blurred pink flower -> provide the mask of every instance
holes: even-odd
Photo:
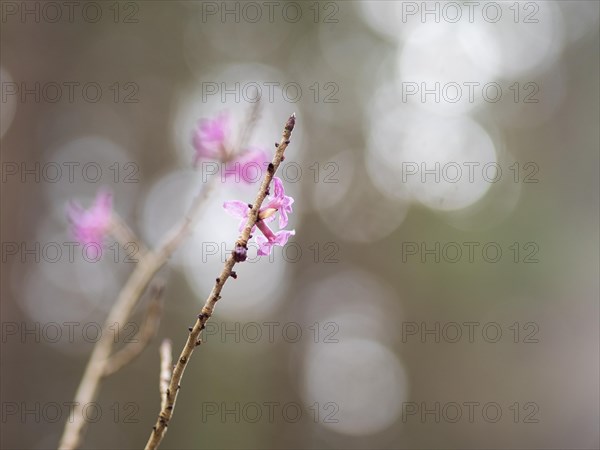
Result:
[[[88,244],[93,243],[101,245],[110,227],[112,214],[112,194],[106,190],[101,189],[97,194],[93,204],[88,210],[84,210],[80,205],[72,201],[68,204],[67,211],[68,219],[71,225],[71,230],[76,240],[82,244]]]
[[[271,251],[272,246],[277,245],[284,246],[287,242],[290,236],[295,234],[295,230],[281,230],[275,233],[268,227],[267,223],[274,220],[276,213],[279,213],[279,225],[281,229],[288,224],[288,213],[292,213],[292,205],[294,200],[291,196],[286,196],[281,179],[275,177],[273,180],[273,189],[274,195],[269,197],[266,205],[259,209],[258,220],[252,230],[253,234],[257,226],[264,236],[256,236],[256,241],[259,247],[258,255],[269,255]],[[223,205],[224,209],[230,214],[235,217],[242,218],[238,229],[242,231],[246,224],[251,205],[235,200],[226,202]]]
[[[192,142],[195,152],[193,163],[195,167],[201,159],[223,159],[226,155],[226,138],[229,131],[229,124],[230,118],[227,113],[221,113],[215,117],[210,119],[200,119],[193,133]]]
[[[233,178],[235,182],[239,182],[240,180],[248,184],[254,183],[262,178],[262,173],[269,161],[269,156],[266,150],[258,148],[244,149],[239,156],[230,162],[226,163],[225,166],[223,177],[225,181],[229,181]]]
[[[236,155],[232,155],[227,143],[231,119],[227,112],[223,112],[212,118],[199,120],[193,134],[192,143],[195,151],[192,165],[197,168],[199,162],[206,159],[222,161],[222,181],[228,181],[243,182],[249,184],[253,183],[261,179],[263,170],[269,161],[269,156],[266,150],[259,148],[247,148],[242,150]]]

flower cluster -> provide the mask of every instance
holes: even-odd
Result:
[[[250,177],[252,167],[260,169],[266,165],[268,161],[268,156],[266,151],[261,148],[244,148],[237,154],[233,154],[233,151],[227,141],[227,137],[230,133],[230,117],[227,113],[222,113],[211,119],[200,119],[193,134],[192,143],[195,151],[193,162],[195,168],[201,160],[219,160],[225,164],[224,171],[224,178],[227,182],[232,179],[239,179],[249,184],[257,180]]]
[[[196,165],[202,159],[226,159],[228,151],[226,141],[229,130],[229,117],[226,113],[222,113],[211,119],[200,119],[197,124],[196,128],[193,133],[192,142],[195,152],[193,164]]]
[[[76,240],[83,245],[88,244],[102,245],[105,236],[110,229],[112,216],[112,194],[105,190],[100,190],[97,195],[93,204],[88,210],[84,210],[80,205],[74,202],[70,202],[67,208],[67,213],[68,219],[71,225],[71,230]]]
[[[288,224],[288,214],[292,212],[292,205],[294,200],[291,196],[286,196],[281,179],[275,177],[273,180],[273,195],[269,197],[266,205],[260,208],[257,222],[251,233],[253,233],[257,227],[263,235],[257,235],[255,239],[258,246],[258,255],[269,255],[274,245],[284,246],[287,242],[290,236],[295,234],[295,230],[286,230],[282,229]],[[242,231],[248,219],[248,213],[252,205],[246,204],[240,201],[235,200],[226,202],[223,205],[224,209],[233,216],[241,219],[239,230]],[[279,215],[279,231],[273,232],[267,224],[275,219],[277,214]]]
[[[224,180],[229,180],[231,176],[250,184],[256,180],[248,178],[248,166],[263,167],[268,163],[268,155],[265,150],[257,148],[247,148],[234,155],[227,141],[227,137],[230,131],[230,117],[223,113],[211,119],[203,119],[198,122],[192,140],[195,151],[193,163],[196,167],[198,162],[205,159],[219,160],[225,164]],[[259,247],[258,255],[269,255],[274,245],[284,246],[295,231],[283,229],[288,225],[288,214],[292,212],[293,197],[286,196],[281,179],[274,177],[272,184],[272,194],[260,210],[256,224],[252,232],[257,228],[262,232],[255,239]],[[92,206],[87,211],[73,201],[68,205],[67,214],[74,237],[82,244],[102,244],[106,235],[110,230],[112,219],[112,196],[107,190],[100,190]],[[224,209],[231,214],[242,219],[239,230],[242,231],[246,223],[251,205],[238,201],[224,202]],[[278,214],[280,231],[273,232],[267,224],[276,219]],[[238,249],[236,254],[239,261],[246,260],[246,249]]]

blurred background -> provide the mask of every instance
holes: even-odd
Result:
[[[187,367],[175,412],[162,448],[398,448],[402,449],[599,448],[599,88],[599,3],[592,1],[542,2],[432,2],[355,1],[281,2],[124,1],[120,2],[1,2],[1,297],[2,333],[1,364],[2,448],[45,449],[57,446],[75,391],[102,323],[135,264],[110,240],[98,259],[71,245],[64,207],[70,199],[88,207],[101,185],[113,190],[115,209],[146,244],[153,247],[186,210],[193,195],[206,186],[207,169],[193,170],[191,135],[197,120],[228,111],[236,134],[260,92],[262,111],[250,144],[272,150],[289,115],[295,111],[298,122],[279,174],[295,203],[290,225],[297,233],[284,249],[277,247],[271,257],[256,258],[256,248],[225,287],[202,344]],[[156,278],[167,282],[162,323],[156,337],[139,359],[103,383],[97,400],[85,413],[89,424],[82,448],[140,448],[145,444],[159,409],[158,381],[160,340],[169,337],[177,355],[237,235],[238,222],[221,210],[223,200],[253,201],[257,186],[220,182],[193,234]],[[143,320],[146,297],[129,322],[111,327],[117,348],[129,342]]]

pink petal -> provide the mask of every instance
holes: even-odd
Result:
[[[233,176],[236,182],[241,181],[248,184],[254,183],[261,180],[264,169],[268,160],[268,155],[266,151],[262,149],[257,149],[253,150],[246,150],[234,160],[227,164],[224,173],[225,180],[230,180]]]
[[[256,242],[259,246],[257,254],[260,256],[265,256],[270,254],[272,249],[273,243],[269,242],[264,236],[256,236]]]
[[[95,243],[100,246],[110,226],[112,214],[112,194],[105,189],[101,189],[96,196],[93,205],[87,211],[72,201],[67,207],[67,215],[71,226],[71,230],[74,236],[80,243],[85,244]]]
[[[288,223],[288,217],[287,212],[285,208],[281,208],[279,211],[279,226],[280,228],[284,228]]]
[[[210,119],[200,119],[198,127],[200,132],[205,140],[211,142],[221,142],[225,139],[229,129],[229,115],[223,111],[215,117]]]
[[[95,200],[94,205],[94,209],[101,214],[105,214],[109,213],[112,208],[112,199],[113,197],[111,192],[104,188],[101,188],[98,193]]]
[[[223,208],[230,214],[235,217],[242,218],[248,217],[247,216],[249,208],[247,204],[240,201],[228,201],[223,203]]]
[[[275,239],[275,243],[281,246],[284,246],[287,242],[290,236],[295,235],[295,230],[282,230],[278,232],[277,231]]]
[[[283,198],[284,194],[285,196],[284,188],[283,184],[280,178],[276,177],[273,178],[274,197],[278,199]]]
[[[243,181],[249,184],[259,181],[262,177],[263,171],[268,160],[268,153],[264,150],[261,149],[249,151],[237,160],[240,164],[240,176]]]
[[[213,159],[219,157],[222,149],[225,145],[225,141],[229,128],[229,116],[225,113],[220,113],[217,117],[209,119],[203,119],[199,120],[194,131],[192,139],[192,143],[195,150],[194,159],[194,165],[197,165],[198,161],[202,159]]]

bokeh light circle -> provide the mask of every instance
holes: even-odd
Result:
[[[344,435],[359,436],[371,435],[382,431],[394,424],[400,416],[402,404],[408,397],[408,384],[407,375],[404,368],[396,356],[388,348],[374,340],[355,338],[351,338],[329,345],[314,346],[309,349],[305,357],[301,394],[306,405],[311,405],[317,402],[324,405],[329,404],[336,408],[335,421],[321,421],[322,426]]]
[[[454,210],[464,208],[480,200],[498,177],[498,166],[495,145],[489,134],[469,116],[445,117],[424,113],[408,107],[400,107],[376,116],[371,123],[368,151],[365,156],[368,172],[375,185],[388,195],[403,198],[408,194],[415,200],[434,210]]]

